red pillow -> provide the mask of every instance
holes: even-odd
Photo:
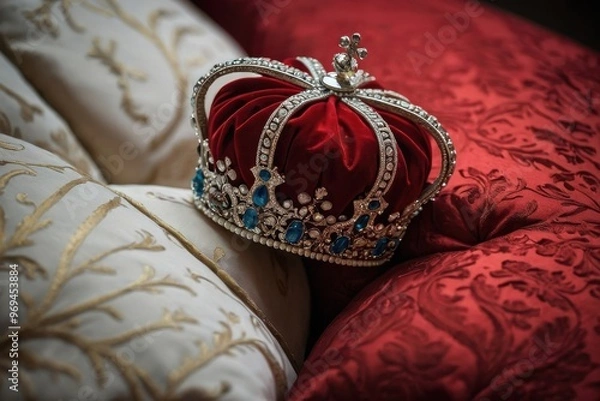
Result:
[[[408,2],[373,0],[362,2],[302,0],[252,2],[229,0],[218,3],[223,10],[238,7],[250,17],[245,24],[249,53],[281,59],[293,55],[311,55],[325,62],[332,56],[338,36],[359,31],[371,56],[361,65],[386,87],[397,90],[438,117],[452,135],[459,155],[456,173],[437,201],[429,206],[412,222],[401,247],[396,265],[355,298],[319,338],[291,392],[290,400],[600,400],[600,133],[600,55],[517,18],[470,1],[427,0]],[[315,309],[330,307],[330,301],[341,307],[352,294],[335,289],[349,285],[341,281],[327,284],[318,279],[336,277],[320,269],[322,276],[313,279]],[[265,17],[256,4],[278,6]],[[213,17],[225,21],[225,11],[213,10]]]

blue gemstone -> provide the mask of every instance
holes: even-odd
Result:
[[[371,210],[377,210],[381,205],[379,201],[377,200],[373,200],[368,204],[368,208]]]
[[[376,257],[378,257],[382,255],[386,251],[389,240],[389,239],[384,237],[378,240],[373,250],[372,251],[372,255]]]
[[[293,244],[297,244],[301,239],[304,233],[304,226],[302,222],[298,220],[293,220],[288,226],[285,234],[285,238],[288,243]]]
[[[204,182],[205,178],[204,174],[202,170],[198,169],[192,181],[193,189],[197,196],[202,196],[204,189]]]
[[[242,219],[244,224],[247,229],[254,229],[258,224],[258,213],[256,209],[252,208],[248,208],[245,212]]]
[[[333,254],[339,254],[343,252],[349,247],[350,243],[350,239],[346,236],[340,236],[333,242],[330,249]]]
[[[260,171],[259,174],[260,179],[266,182],[270,180],[271,176],[271,173],[267,170],[264,169]]]
[[[362,231],[367,225],[369,221],[369,215],[361,215],[356,221],[354,225],[355,230],[358,232]]]
[[[259,207],[263,207],[268,203],[269,199],[269,195],[267,187],[265,185],[261,185],[254,190],[252,197],[253,202],[255,206]]]

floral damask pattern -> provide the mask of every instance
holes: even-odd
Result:
[[[219,277],[231,286],[246,294],[250,302],[257,306],[256,314],[273,334],[296,368],[301,366],[305,351],[310,303],[307,281],[300,258],[291,254],[273,252],[269,249],[233,235],[219,226],[212,223],[199,213],[195,207],[189,190],[156,186],[136,186],[113,185],[111,187],[141,211],[163,225],[178,233],[178,237],[185,238],[187,244],[196,248],[204,255],[210,258],[210,262],[217,268]],[[204,276],[197,279],[208,282]]]
[[[15,64],[30,83],[66,121],[100,168],[107,181],[115,183],[151,183],[187,187],[197,159],[195,137],[187,122],[192,109],[187,99],[191,84],[215,63],[241,55],[237,46],[206,17],[192,9],[182,0],[172,1],[150,0],[143,2],[126,2],[118,0],[65,1],[61,0],[12,0],[4,5],[0,18],[0,49]]]
[[[46,105],[42,98],[23,80],[18,71],[4,56],[0,55],[0,132],[17,138],[26,140],[55,153],[78,168],[83,172],[98,180],[103,182],[103,177],[86,152],[63,121],[57,116],[55,112]]]
[[[600,55],[478,2],[431,0],[398,4],[377,0],[345,9],[342,0],[322,1],[290,2],[267,20],[257,15],[254,23],[244,22],[244,39],[250,54],[280,59],[295,54],[312,56],[326,62],[335,51],[335,37],[359,28],[370,58],[362,65],[388,89],[396,90],[437,116],[451,134],[458,152],[456,173],[440,196],[413,221],[401,245],[395,265],[354,298],[317,341],[289,397],[293,400],[539,400],[561,400],[594,401],[600,398],[600,338],[598,329],[600,248],[598,189],[600,178]],[[344,283],[313,283],[313,287],[325,289],[317,298],[325,305]],[[196,0],[218,20],[227,23],[226,16],[206,1]],[[231,9],[250,15],[252,6],[230,0]],[[232,24],[232,32],[243,31]],[[324,273],[312,279],[330,277]]]
[[[63,16],[67,26],[75,32],[82,33],[86,31],[86,27],[78,23],[72,13],[72,8],[81,7],[100,16],[118,19],[152,43],[168,63],[176,79],[176,95],[177,103],[174,108],[176,112],[170,120],[163,131],[153,138],[153,148],[162,145],[174,132],[183,121],[183,103],[186,98],[185,90],[189,85],[187,73],[182,67],[190,68],[202,63],[202,59],[197,56],[188,58],[181,62],[181,55],[178,48],[181,41],[188,35],[198,33],[198,27],[192,26],[178,26],[172,34],[170,43],[164,40],[158,32],[160,21],[174,14],[174,10],[162,9],[153,10],[148,16],[146,24],[124,10],[117,0],[111,0],[99,4],[89,1],[84,1],[74,4],[68,1],[52,0],[44,0],[42,4],[35,9],[23,11],[24,16],[34,24],[41,32],[45,32],[56,38],[60,36],[60,28],[56,23],[53,15],[56,9]],[[101,37],[94,36],[87,56],[102,62],[117,79],[117,84],[121,94],[121,106],[124,112],[133,120],[147,126],[150,122],[150,117],[137,109],[129,83],[130,79],[141,81],[147,81],[147,74],[137,68],[129,67],[116,59],[117,41],[111,40],[103,47]]]
[[[593,344],[600,340],[597,332],[589,329],[598,324],[592,320],[600,304],[598,270],[598,242],[581,240],[576,232],[559,234],[560,239],[552,239],[552,225],[542,225],[534,229],[525,229],[485,242],[466,251],[428,257],[417,264],[410,264],[392,270],[365,293],[353,302],[323,335],[305,365],[305,369],[292,392],[292,399],[335,399],[342,389],[350,389],[351,399],[367,400],[377,393],[377,399],[432,399],[499,400],[504,399],[587,400],[597,393],[593,383],[600,367]],[[323,366],[323,356],[333,349],[341,354],[335,364],[326,365],[326,369],[314,371],[310,366]],[[595,271],[580,271],[582,265]],[[407,267],[414,272],[405,274]]]
[[[25,400],[59,399],[87,392],[100,399],[163,400],[197,399],[208,400],[231,400],[247,394],[260,398],[282,400],[295,374],[287,356],[264,323],[247,304],[243,292],[220,279],[217,271],[180,245],[175,247],[171,240],[181,240],[176,232],[169,233],[139,212],[122,197],[82,175],[74,168],[30,145],[2,135],[0,147],[0,274],[7,275],[11,264],[17,264],[20,275],[19,310],[18,317],[20,392]],[[9,356],[12,340],[7,335],[8,317],[0,318],[5,331],[0,340],[0,365],[5,375],[12,362]],[[1,386],[0,397],[5,399],[11,395],[7,386]],[[254,366],[256,371],[239,370],[236,366]],[[8,292],[2,290],[0,296],[7,305]],[[61,385],[49,387],[48,376]]]

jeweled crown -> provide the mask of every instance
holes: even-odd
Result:
[[[447,183],[454,169],[456,153],[449,135],[435,118],[400,94],[387,90],[360,88],[374,78],[358,68],[358,60],[367,56],[367,50],[359,47],[360,34],[341,37],[340,45],[345,51],[335,55],[333,61],[335,72],[328,73],[317,60],[306,57],[297,58],[310,73],[267,58],[242,58],[215,65],[206,75],[200,78],[194,87],[192,101],[193,111],[192,122],[199,139],[199,162],[192,184],[195,203],[200,210],[217,223],[238,235],[268,246],[322,261],[353,266],[377,266],[390,259],[407,229],[409,223],[421,210],[423,205],[433,199]],[[275,189],[284,183],[286,178],[274,164],[277,143],[289,118],[311,103],[321,101],[331,96],[337,96],[367,122],[378,142],[379,152],[378,174],[369,191],[353,202],[353,213],[350,217],[330,215],[332,204],[328,199],[328,188],[318,188],[314,194],[301,193],[294,199],[279,200]],[[261,133],[256,154],[256,163],[251,169],[254,179],[252,183],[232,184],[239,176],[230,159],[214,160],[207,139],[207,120],[205,100],[209,87],[220,77],[235,72],[249,72],[280,79],[305,89],[281,103],[267,120]],[[394,113],[411,121],[427,131],[439,146],[441,158],[441,170],[433,183],[427,186],[416,200],[401,211],[388,214],[386,221],[380,221],[389,204],[384,198],[394,179],[398,163],[397,144],[388,124],[374,108]]]

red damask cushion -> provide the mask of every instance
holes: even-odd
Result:
[[[600,400],[600,55],[515,17],[484,6],[475,1],[422,0],[417,2],[318,0],[229,0],[202,5],[222,24],[229,24],[250,53],[280,59],[296,55],[310,55],[326,62],[335,51],[336,37],[359,30],[371,56],[360,65],[377,77],[382,85],[400,92],[438,117],[452,135],[459,153],[456,173],[440,197],[412,222],[393,267],[377,278],[381,271],[309,269],[316,307],[335,314],[367,281],[376,280],[351,302],[318,339],[290,395],[290,400]]]

